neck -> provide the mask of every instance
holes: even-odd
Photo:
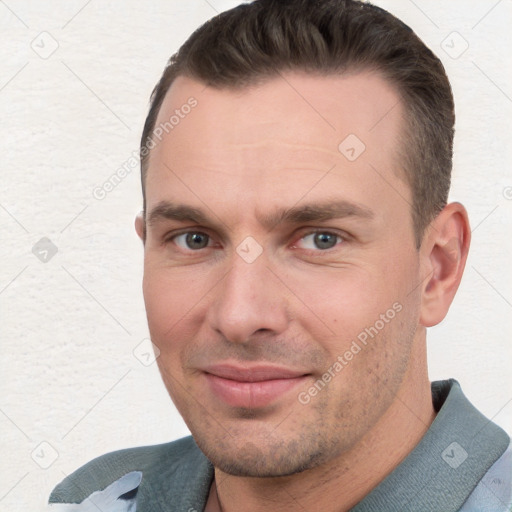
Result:
[[[234,477],[215,468],[215,477],[206,508],[206,512],[233,512],[242,509],[247,512],[259,512],[271,510],[294,511],[298,509],[311,510],[323,510],[327,512],[346,512],[359,502],[404,460],[425,434],[435,417],[426,365],[425,343],[416,343],[408,370],[393,402],[379,420],[349,451],[321,466],[291,476],[272,478],[256,478]]]

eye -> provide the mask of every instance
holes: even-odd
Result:
[[[186,232],[172,237],[172,239],[180,248],[188,250],[199,250],[208,247],[210,242],[210,237],[206,233],[198,232]]]
[[[343,241],[342,237],[334,233],[328,232],[319,231],[308,234],[304,236],[298,241],[297,246],[304,249],[311,250],[326,250],[330,249],[334,247],[339,243]]]

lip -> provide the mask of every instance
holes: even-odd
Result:
[[[307,378],[308,374],[298,370],[294,370],[282,367],[265,365],[256,365],[244,367],[224,364],[220,365],[213,365],[203,369],[204,374],[210,390],[214,395],[230,406],[235,407],[251,408],[251,409],[264,407],[276,401]]]

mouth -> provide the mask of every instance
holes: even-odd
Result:
[[[256,365],[248,367],[242,367],[233,365],[223,364],[210,366],[202,370],[206,379],[209,390],[215,397],[231,407],[236,407],[253,409],[268,406],[287,394],[296,387],[305,382],[309,374],[304,372],[281,367]]]

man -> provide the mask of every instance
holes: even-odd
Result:
[[[144,208],[135,225],[145,249],[144,294],[151,338],[161,353],[157,360],[163,381],[193,436],[164,445],[130,449],[108,454],[85,465],[57,486],[50,498],[54,510],[221,511],[502,511],[511,509],[510,437],[471,406],[455,380],[429,383],[426,356],[426,328],[443,321],[461,280],[471,234],[466,211],[460,203],[447,204],[451,170],[454,110],[450,86],[441,63],[406,25],[380,8],[353,0],[259,0],[222,13],[197,30],[172,58],[154,92],[141,143]]]

